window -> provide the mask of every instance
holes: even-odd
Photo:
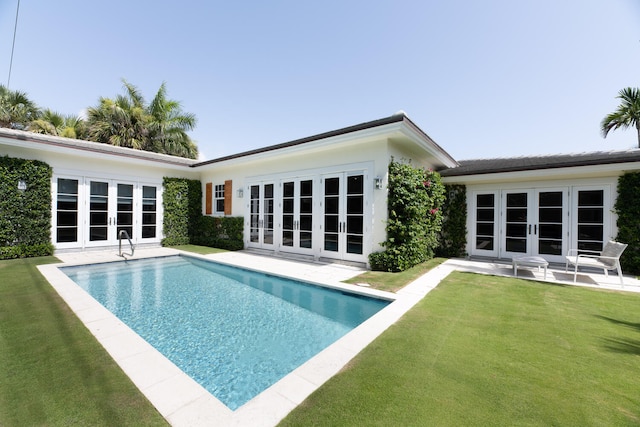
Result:
[[[215,201],[215,213],[220,213],[224,214],[225,210],[225,185],[223,184],[221,185],[215,185],[214,199]]]

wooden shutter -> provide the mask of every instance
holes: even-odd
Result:
[[[224,214],[227,215],[231,215],[232,213],[232,194],[233,196],[232,187],[232,180],[226,180],[224,184],[225,185],[224,190]]]
[[[206,183],[206,189],[205,196],[206,200],[205,207],[205,214],[210,215],[212,214],[212,207],[213,197],[212,190],[213,188],[212,183]]]

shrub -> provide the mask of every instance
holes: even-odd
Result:
[[[221,217],[201,216],[198,222],[197,231],[191,243],[199,245],[231,250],[239,250],[244,248],[243,234],[244,218],[240,217]]]
[[[41,161],[12,158],[5,156],[0,158],[0,259],[49,255],[53,254],[53,247],[51,243],[51,182],[52,170],[49,165]],[[25,180],[27,186],[26,190],[17,189],[20,180]]]
[[[174,178],[164,177],[163,182],[164,189],[163,200],[164,215],[163,224],[165,237],[162,241],[162,245],[167,246],[186,244],[190,243],[193,236],[197,234],[197,228],[202,208],[202,190],[200,181],[181,178]]]
[[[440,244],[436,251],[436,255],[443,257],[462,257],[466,255],[466,243],[467,233],[466,224],[467,218],[466,187],[463,185],[445,185],[446,194],[446,198],[442,209],[443,215],[442,229],[440,235]]]
[[[617,221],[618,233],[616,240],[628,244],[627,248],[620,258],[620,260],[623,271],[637,275],[640,274],[640,172],[622,174],[618,180],[618,196],[614,206],[615,213],[617,214]]]
[[[386,229],[388,239],[381,245],[386,248],[384,253],[374,253],[369,256],[369,261],[372,268],[377,270],[392,271],[402,271],[432,258],[438,245],[442,221],[442,206],[444,202],[445,190],[438,173],[431,170],[414,167],[409,163],[403,163],[397,162],[392,159],[389,165],[388,192],[388,217]]]

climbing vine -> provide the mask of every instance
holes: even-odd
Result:
[[[413,166],[407,162],[398,162],[392,159],[388,168],[388,216],[386,228],[387,240],[381,244],[385,248],[384,252],[372,253],[369,258],[372,269],[387,271],[401,271],[432,258],[438,245],[442,221],[442,208],[445,198],[445,189],[437,172]]]
[[[52,170],[49,165],[41,161],[12,158],[5,156],[0,158],[0,259],[53,255],[53,246],[51,242],[51,182]]]
[[[618,195],[614,207],[617,219],[618,234],[615,240],[628,244],[627,248],[620,258],[621,265],[624,272],[636,274],[640,274],[640,173],[626,173],[618,178]]]
[[[436,255],[444,257],[462,257],[466,255],[466,243],[467,233],[466,224],[467,218],[466,187],[463,185],[445,185],[446,197],[442,210],[443,214],[442,230],[440,236],[440,244],[436,251]]]

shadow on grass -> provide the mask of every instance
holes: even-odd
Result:
[[[627,338],[604,338],[604,347],[610,351],[626,354],[636,355],[640,355],[640,340],[636,340]],[[640,332],[640,323],[625,321],[599,315],[595,315],[595,317],[612,323],[618,325]]]
[[[636,340],[626,339],[620,338],[622,339],[604,339],[604,347],[609,350],[614,352],[619,353],[634,355],[640,355],[640,340]]]
[[[608,321],[615,324],[625,326],[634,329],[639,332],[640,332],[640,323],[630,322],[622,320],[615,319],[608,317],[599,315],[595,315],[595,317],[604,320]]]

